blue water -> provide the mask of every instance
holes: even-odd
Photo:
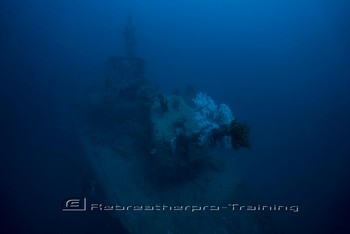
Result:
[[[147,61],[146,77],[170,94],[190,83],[211,96],[219,103],[228,103],[236,118],[247,121],[252,127],[252,149],[232,152],[232,157],[237,157],[241,173],[255,198],[262,202],[299,204],[301,210],[297,214],[273,217],[287,233],[350,233],[349,221],[350,174],[349,170],[350,152],[350,2],[345,0],[328,1],[324,0],[290,1],[225,0],[219,1],[201,0],[153,1],[71,0],[52,1],[34,0],[30,1],[4,0],[0,3],[0,149],[1,212],[4,233],[125,233],[122,227],[107,215],[68,215],[60,210],[62,199],[79,195],[81,185],[87,173],[82,150],[79,145],[74,125],[75,97],[83,85],[104,83],[109,56],[123,54],[123,39],[121,35],[128,13],[132,14],[138,40],[137,53]]]

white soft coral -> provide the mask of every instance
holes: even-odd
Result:
[[[234,118],[230,109],[226,104],[222,104],[218,107],[215,103],[211,97],[206,94],[198,93],[196,97],[193,100],[195,107],[195,118],[198,123],[200,127],[200,143],[204,145],[207,141],[209,136],[213,129],[216,129],[220,127],[220,125],[229,124]]]

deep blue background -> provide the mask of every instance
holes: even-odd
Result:
[[[2,221],[14,230],[25,230],[47,233],[71,228],[75,232],[94,229],[80,227],[88,220],[98,220],[99,228],[110,225],[106,217],[72,217],[61,214],[59,205],[62,199],[79,193],[79,186],[84,173],[84,160],[75,135],[72,120],[74,109],[73,101],[80,88],[88,84],[103,83],[106,74],[108,56],[123,54],[123,43],[121,33],[129,11],[133,15],[138,41],[137,53],[147,59],[147,77],[165,91],[169,93],[190,83],[195,85],[201,91],[206,92],[218,102],[228,103],[236,117],[252,125],[252,149],[233,153],[239,158],[241,172],[255,195],[263,201],[300,204],[300,213],[289,217],[274,217],[292,233],[340,233],[348,228],[349,198],[350,111],[350,2],[345,0],[270,1],[223,0],[219,1],[207,0],[150,1],[74,0],[46,1],[5,0],[0,2],[0,154],[2,212],[8,217]]]

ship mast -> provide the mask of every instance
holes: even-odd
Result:
[[[132,17],[130,13],[129,14],[127,18],[127,22],[125,27],[123,31],[123,34],[125,42],[125,57],[128,58],[133,58],[135,55],[136,39],[135,34],[135,30],[132,21]]]

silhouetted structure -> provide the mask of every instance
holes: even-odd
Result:
[[[129,14],[125,28],[122,32],[124,37],[125,45],[125,56],[114,56],[110,57],[110,72],[106,80],[106,86],[110,89],[117,94],[124,89],[127,89],[141,83],[144,76],[144,59],[140,58],[135,55],[136,39],[134,31],[134,27],[132,23],[132,16]]]

